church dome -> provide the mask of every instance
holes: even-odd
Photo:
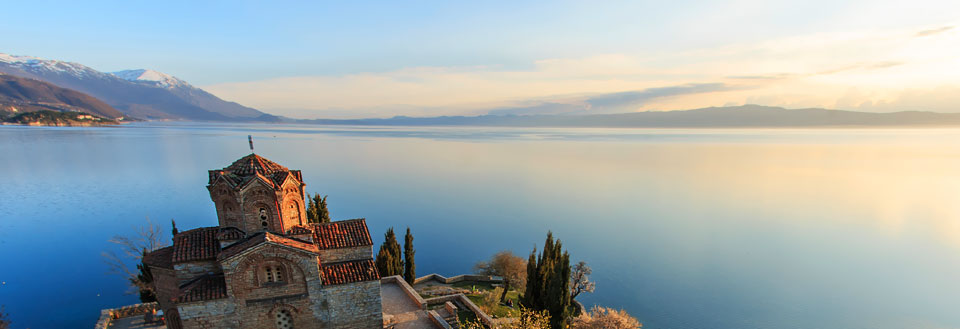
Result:
[[[251,154],[237,160],[222,170],[225,172],[240,176],[246,176],[253,175],[258,173],[268,177],[276,173],[289,171],[289,169],[270,160],[255,154]]]

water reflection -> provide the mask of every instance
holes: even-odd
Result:
[[[247,153],[246,134],[253,134],[259,154],[303,172],[308,191],[328,194],[334,219],[366,217],[377,242],[388,226],[411,227],[416,237],[420,273],[457,274],[468,270],[474,262],[504,248],[524,255],[552,229],[574,256],[593,265],[598,293],[582,297],[584,302],[625,308],[652,328],[935,328],[960,326],[954,297],[960,294],[955,278],[960,277],[960,198],[960,130],[688,130],[437,128],[147,124],[121,128],[63,129],[0,127],[0,169],[4,173],[0,199],[0,264],[15,264],[0,270],[0,301],[14,318],[15,327],[71,327],[92,325],[100,308],[135,302],[135,297],[123,295],[123,282],[107,275],[98,255],[112,234],[128,232],[147,215],[161,224],[174,217],[181,228],[216,224],[215,213],[205,189],[206,170],[221,167]],[[47,317],[49,306],[64,310],[63,316]]]

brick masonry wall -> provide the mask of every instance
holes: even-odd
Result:
[[[323,287],[323,292],[326,302],[321,301],[319,310],[321,314],[325,313],[324,319],[331,328],[358,329],[381,328],[383,324],[383,319],[379,280]]]
[[[239,328],[240,324],[235,314],[236,310],[235,303],[229,298],[225,298],[216,300],[190,303],[182,303],[178,305],[178,310],[183,328],[188,329],[229,328]]]
[[[265,243],[227,260],[221,264],[224,270],[228,294],[242,303],[249,300],[258,300],[297,295],[308,295],[308,285],[311,280],[319,281],[319,271],[317,267],[317,257],[306,253],[295,251],[269,243]],[[283,283],[266,283],[264,278],[263,267],[268,264],[272,266],[283,266],[285,279]]]
[[[361,246],[358,247],[334,249],[320,250],[319,254],[321,263],[330,263],[353,260],[357,260],[372,259],[372,246]]]

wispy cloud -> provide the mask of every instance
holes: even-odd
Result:
[[[938,28],[925,30],[918,32],[917,32],[915,36],[920,37],[930,36],[945,32],[950,30],[954,28],[953,26],[946,26]]]
[[[576,58],[551,58],[534,61],[528,69],[511,69],[495,66],[454,67],[417,67],[391,71],[328,76],[292,77],[204,86],[219,96],[279,114],[305,118],[328,117],[387,117],[397,115],[433,116],[444,115],[578,113],[606,113],[646,110],[667,110],[735,104],[754,103],[773,106],[893,110],[891,106],[860,107],[861,104],[895,104],[904,108],[912,108],[904,101],[917,99],[900,97],[905,89],[924,90],[960,85],[960,36],[950,25],[917,33],[917,28],[820,33],[699,49],[634,53],[600,54]]]

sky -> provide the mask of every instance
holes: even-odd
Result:
[[[297,118],[325,118],[505,114],[579,114],[671,110],[751,104],[796,108],[811,107],[880,112],[912,110],[960,112],[960,1],[811,1],[414,1],[404,2],[176,1],[42,1],[5,3],[0,28],[0,52],[76,62],[104,71],[143,68],[169,73],[223,98],[271,113]]]

